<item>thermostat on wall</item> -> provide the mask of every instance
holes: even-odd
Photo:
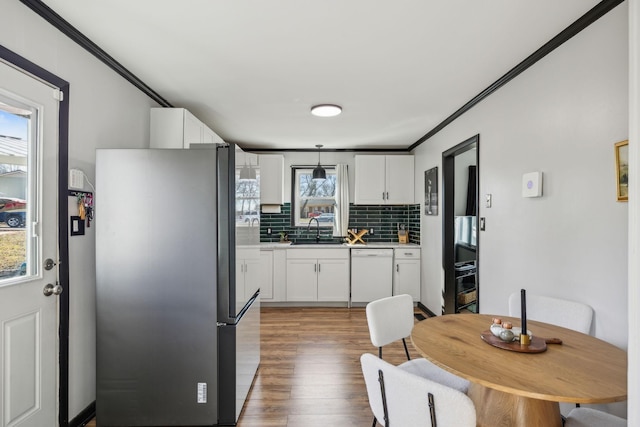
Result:
[[[542,197],[542,187],[543,179],[542,172],[531,172],[523,175],[522,184],[522,197]]]
[[[69,188],[76,189],[83,189],[84,187],[84,174],[81,170],[77,169],[70,169],[69,172],[69,180],[68,184]]]

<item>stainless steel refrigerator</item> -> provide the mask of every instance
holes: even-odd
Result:
[[[260,308],[258,283],[259,253],[259,221],[243,222],[244,209],[259,209],[259,190],[255,168],[247,178],[245,154],[232,144],[221,146],[204,146],[197,149],[103,149],[96,152],[96,193],[95,202],[97,302],[97,426],[198,426],[235,425],[260,362]]]

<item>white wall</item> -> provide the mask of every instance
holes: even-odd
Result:
[[[492,193],[492,208],[479,207],[479,217],[486,217],[486,230],[479,235],[479,300],[481,313],[507,314],[507,295],[522,288],[530,292],[580,301],[593,306],[595,314],[592,332],[598,337],[624,349],[628,347],[628,203],[616,202],[614,143],[628,138],[628,66],[627,3],[623,3],[605,16],[509,83],[416,149],[416,196],[422,200],[423,190],[420,177],[424,170],[440,164],[442,152],[476,134],[480,134],[479,153],[479,197]],[[422,217],[423,268],[422,303],[436,313],[440,312],[443,281],[441,241],[442,217]],[[544,174],[543,198],[521,198],[521,174],[541,170]],[[625,416],[626,403],[608,405],[606,410]]]
[[[629,224],[629,279],[628,283],[629,333],[629,341],[628,358],[629,362],[628,385],[628,426],[640,426],[640,372],[640,368],[637,362],[640,358],[640,336],[637,332],[640,328],[640,315],[637,310],[640,305],[640,243],[640,174],[640,151],[639,147],[640,137],[640,0],[629,0],[629,42],[630,82],[629,122],[630,167]]]
[[[614,143],[628,138],[628,113],[627,4],[624,3],[502,88],[416,149],[416,198],[423,200],[424,191],[421,177],[424,171],[434,166],[441,166],[442,152],[476,134],[480,134],[479,187],[480,200],[488,193],[493,194],[493,208],[479,207],[479,216],[486,216],[486,231],[480,233],[479,270],[480,308],[483,313],[507,313],[507,294],[523,288],[536,293],[582,301],[595,309],[594,334],[623,348],[627,348],[627,203],[617,202],[614,175]],[[423,269],[423,304],[436,313],[440,312],[442,282],[441,239],[442,217],[422,217]],[[541,170],[544,174],[544,193],[542,198],[522,198],[520,188],[523,173]]]
[[[137,148],[147,147],[149,139],[149,108],[157,105],[142,93],[19,2],[11,0],[0,0],[0,8],[5,19],[0,27],[0,41],[2,45],[62,78],[70,82],[69,167],[82,169],[94,185],[95,149],[124,147]],[[86,229],[86,235],[69,237],[70,274],[70,348],[70,390],[69,413],[71,419],[95,400],[95,242],[94,227]],[[75,205],[70,200],[70,215],[76,214]],[[95,220],[100,222],[100,212],[96,212]]]

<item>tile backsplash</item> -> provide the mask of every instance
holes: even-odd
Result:
[[[374,233],[365,235],[363,239],[368,242],[394,242],[398,240],[397,232],[399,224],[404,224],[409,233],[409,243],[420,244],[420,204],[395,206],[379,205],[356,205],[350,204],[349,215],[349,228],[360,230],[364,228],[369,230],[373,229]],[[279,214],[260,213],[260,242],[277,242],[280,238],[279,234],[282,230],[289,236],[289,240],[308,239],[315,235],[315,228],[312,234],[304,227],[291,226],[291,203],[284,203]],[[330,240],[341,241],[332,236],[332,227],[320,227],[321,240],[325,241]],[[268,228],[272,231],[271,235],[267,234]]]

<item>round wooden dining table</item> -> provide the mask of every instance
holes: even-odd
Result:
[[[545,339],[558,338],[563,344],[547,344],[544,351],[533,353],[514,351],[496,347],[480,337],[483,332],[488,331],[494,317],[509,321],[515,326],[520,326],[520,319],[503,316],[472,314],[451,314],[426,319],[415,324],[411,337],[413,345],[422,356],[444,369],[470,381],[469,396],[475,404],[477,416],[477,427],[562,427],[559,402],[582,403],[605,403],[627,400],[627,352],[595,337],[557,326],[531,320],[527,321],[527,328],[534,337]]]

